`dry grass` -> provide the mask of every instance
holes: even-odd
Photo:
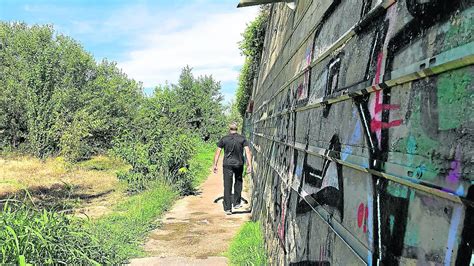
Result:
[[[88,215],[93,216],[99,216],[108,212],[109,207],[120,198],[122,197],[124,188],[119,182],[116,177],[116,171],[126,171],[129,167],[124,162],[104,156],[98,156],[87,161],[76,164],[71,164],[66,162],[60,157],[47,159],[43,161],[29,156],[4,156],[0,158],[0,199],[10,197],[19,193],[25,189],[29,191],[36,201],[51,205],[51,201],[65,201],[74,203],[75,207],[81,207],[79,211],[84,212]]]

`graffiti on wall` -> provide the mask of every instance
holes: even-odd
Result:
[[[260,134],[254,141],[267,149],[264,156],[255,152],[260,165],[271,166],[275,171],[256,169],[259,177],[272,173],[271,197],[267,203],[272,205],[272,211],[266,214],[286,261],[292,265],[321,265],[340,264],[335,242],[336,236],[332,223],[337,223],[359,240],[367,251],[366,255],[357,254],[368,264],[396,265],[416,262],[450,265],[468,265],[472,255],[473,235],[473,208],[472,163],[468,154],[472,148],[472,123],[473,67],[466,67],[435,74],[431,70],[442,60],[440,54],[473,41],[472,19],[473,7],[468,1],[404,0],[389,4],[376,16],[369,12],[377,4],[367,0],[358,2],[361,18],[370,14],[371,22],[364,22],[364,27],[354,39],[368,40],[366,45],[356,50],[342,47],[331,54],[318,65],[312,66],[312,61],[326,49],[320,36],[337,29],[323,26],[324,22],[333,23],[338,20],[337,11],[350,3],[335,1],[323,13],[323,24],[318,25],[302,59],[301,77],[276,96],[267,109],[261,108],[265,115],[254,113],[256,118],[275,116],[256,122],[254,132]],[[430,76],[387,85],[387,80],[414,71],[423,71]],[[361,73],[355,78],[348,71],[352,63],[360,65]],[[265,187],[267,178],[262,177],[254,186]],[[311,109],[294,110],[309,103],[315,106]],[[315,216],[320,207],[328,217]],[[426,228],[439,227],[436,234]],[[346,100],[336,99],[345,95],[351,96]]]

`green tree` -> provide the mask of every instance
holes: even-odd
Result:
[[[144,98],[141,84],[130,79],[118,69],[115,63],[106,61],[97,64],[89,53],[85,52],[81,45],[68,37],[56,34],[52,26],[30,26],[20,23],[0,23],[0,107],[0,148],[9,148],[16,149],[21,147],[40,158],[53,154],[62,153],[71,160],[78,160],[106,150],[111,147],[112,140],[130,127],[137,107]]]
[[[189,160],[194,153],[199,140],[214,140],[221,136],[226,124],[220,89],[220,83],[215,81],[211,76],[203,76],[195,78],[190,67],[184,67],[177,84],[158,86],[151,97],[144,99],[138,110],[133,123],[133,128],[116,143],[114,152],[129,162],[132,166],[130,173],[125,173],[120,176],[129,182],[131,193],[145,189],[149,180],[163,179],[178,186],[183,195],[192,192],[192,178],[186,170],[188,166]]]

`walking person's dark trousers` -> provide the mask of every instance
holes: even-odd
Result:
[[[242,175],[243,173],[243,166],[224,165],[223,168],[224,190],[224,195],[223,206],[225,211],[232,210],[232,204],[236,205],[240,204],[241,200],[241,196],[243,179]],[[234,187],[234,196],[232,201],[232,187]],[[235,184],[234,182],[234,174],[235,176]]]

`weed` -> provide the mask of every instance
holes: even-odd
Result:
[[[112,156],[108,156],[98,155],[100,156],[95,156],[88,160],[82,161],[77,163],[76,166],[81,169],[84,170],[107,171],[117,172],[118,171],[126,171],[130,169],[130,165],[126,164],[123,160]]]
[[[0,264],[35,264],[95,264],[108,262],[110,253],[106,253],[97,239],[90,233],[84,229],[85,221],[65,215],[65,214],[47,210],[38,210],[30,206],[20,203],[7,202],[0,213]]]
[[[261,225],[257,222],[246,222],[242,227],[232,241],[229,248],[228,252],[226,254],[230,261],[231,265],[267,265],[267,256],[265,251],[264,242],[264,237],[261,229]]]

